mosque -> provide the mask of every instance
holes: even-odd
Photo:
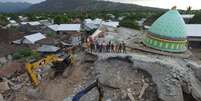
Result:
[[[163,51],[170,52],[185,52],[187,49],[187,30],[185,24],[185,23],[182,17],[176,9],[177,8],[174,8],[170,10],[157,19],[151,26],[146,34],[145,34],[143,42],[148,47]]]

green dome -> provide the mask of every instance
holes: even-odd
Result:
[[[183,19],[177,10],[171,10],[169,11],[160,17],[153,23],[148,32],[145,36],[143,42],[146,46],[163,51],[172,52],[185,52],[187,49],[186,31],[186,27]]]
[[[185,23],[183,19],[177,10],[171,10],[169,11],[156,20],[152,25],[149,30],[149,32],[157,36],[157,35],[163,38],[172,38],[170,39],[179,38],[186,38],[186,32],[187,32],[186,30]]]

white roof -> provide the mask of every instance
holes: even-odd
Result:
[[[187,30],[187,36],[197,37],[201,37],[201,24],[186,24]]]
[[[58,25],[53,25],[47,26],[50,28],[55,31],[80,31],[81,29],[81,24],[62,24]]]
[[[33,44],[38,41],[43,39],[46,38],[42,33],[35,33],[35,34],[24,36],[24,38]]]
[[[194,16],[194,14],[182,14],[181,16],[184,18],[193,18]]]
[[[118,27],[119,26],[119,22],[111,21],[107,22],[103,22],[102,24],[108,26],[114,27]]]
[[[18,23],[14,20],[9,20],[10,23]]]
[[[115,27],[119,26],[119,22],[115,21],[104,21],[101,19],[97,18],[93,20],[89,19],[85,19],[85,25],[87,25],[92,24],[90,25],[91,27],[93,23],[95,25],[93,26],[98,25],[102,25],[100,24],[108,26]]]
[[[90,23],[86,23],[85,26],[91,29],[95,29],[99,27],[100,26]]]
[[[91,19],[85,19],[85,23],[100,24],[101,24],[103,20],[98,18],[97,18],[93,20]]]
[[[28,22],[30,25],[35,26],[40,25],[40,22],[36,21],[32,21],[34,22]]]
[[[43,45],[37,49],[37,51],[42,52],[55,52],[59,50],[61,48],[51,45]]]
[[[22,22],[20,23],[24,25],[27,24],[31,24],[29,25],[33,26],[41,25],[41,23],[37,21],[33,21],[31,22]]]

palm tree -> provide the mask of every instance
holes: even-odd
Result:
[[[190,14],[188,13],[191,13],[192,7],[190,6],[188,6],[186,12],[186,13]]]

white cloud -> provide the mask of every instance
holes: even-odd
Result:
[[[192,9],[201,9],[201,5],[200,4],[201,0],[109,0],[111,1],[122,2],[127,3],[131,3],[147,6],[157,7],[164,8],[170,8],[176,5],[177,7],[177,8],[181,9],[185,9],[189,6],[192,6]]]

